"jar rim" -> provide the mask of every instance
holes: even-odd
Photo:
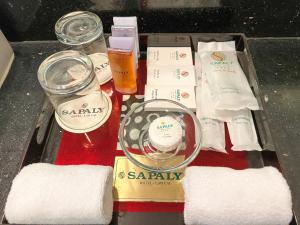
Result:
[[[55,53],[51,55],[44,60],[39,67],[38,72],[38,79],[43,89],[49,93],[54,94],[69,94],[80,91],[86,87],[96,78],[92,61],[88,56],[81,52],[72,50],[67,50]],[[79,75],[78,79],[74,79],[72,82],[64,84],[57,82],[62,80],[64,75],[65,76],[71,75],[67,71],[67,70],[77,65],[81,66],[71,72],[76,73]],[[60,71],[62,65],[66,65],[62,69],[66,71]],[[74,78],[69,77],[69,81]],[[67,66],[69,63],[70,67]]]

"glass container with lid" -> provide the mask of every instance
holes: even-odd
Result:
[[[147,170],[157,172],[168,172],[176,170],[186,166],[195,159],[199,152],[201,147],[201,132],[200,123],[193,112],[180,103],[165,99],[157,99],[148,101],[138,104],[137,102],[125,116],[122,121],[119,132],[119,141],[122,149],[131,162],[140,167]],[[150,112],[146,105],[154,102],[161,105],[168,105],[172,107],[170,109],[152,110]]]
[[[95,14],[87,11],[75,11],[67,14],[63,16],[56,22],[55,27],[55,32],[58,40],[63,44],[67,46],[67,49],[69,49],[81,51],[90,56],[93,62],[96,75],[101,85],[112,79],[112,76],[107,55],[107,50],[106,43],[103,32],[103,27],[101,19]]]
[[[71,132],[78,133],[82,133],[91,131],[102,125],[107,119],[111,111],[111,102],[109,97],[103,92],[101,92],[99,83],[95,75],[92,61],[88,56],[81,52],[70,50],[54,53],[43,61],[38,70],[38,79],[41,85],[48,96],[55,109],[57,122],[65,129]]]

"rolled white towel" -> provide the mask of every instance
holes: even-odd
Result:
[[[43,163],[39,163],[29,165],[23,168],[14,180],[6,203],[5,212],[5,216],[9,223],[28,224],[109,224],[112,218],[113,199],[112,196],[112,168],[107,166],[78,165],[74,166],[59,166]]]
[[[213,167],[188,167],[186,171],[183,185],[185,194],[184,220],[187,225],[280,225],[285,225],[289,224],[292,218],[292,207],[291,194],[288,185],[286,181],[278,170],[272,167],[267,167],[259,169],[234,170],[229,168]]]

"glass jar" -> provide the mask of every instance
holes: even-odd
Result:
[[[71,132],[78,133],[89,132],[99,127],[105,122],[109,115],[111,110],[109,106],[110,99],[105,97],[101,91],[99,83],[95,75],[92,61],[87,55],[78,51],[69,50],[56,53],[50,56],[43,61],[38,70],[38,79],[41,85],[48,96],[55,109],[57,121],[61,127]]]
[[[84,51],[86,54],[101,53],[106,53],[107,49],[105,39],[103,33],[103,27],[101,19],[95,14],[90,12],[84,11],[75,11],[77,12],[72,12],[63,16],[56,22],[55,27],[55,32],[58,40],[62,43],[68,46],[74,50]]]

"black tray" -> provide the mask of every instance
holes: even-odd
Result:
[[[264,108],[263,96],[260,94],[256,72],[250,54],[245,35],[237,33],[194,33],[190,34],[186,33],[162,33],[158,34],[140,34],[140,44],[141,58],[145,60],[146,54],[147,46],[192,46],[193,53],[197,48],[197,41],[235,41],[238,58],[241,65],[258,100],[260,107]],[[52,163],[55,161],[63,130],[59,127],[54,118],[53,109],[49,100],[45,98],[44,104],[38,120],[36,126],[34,133],[29,143],[27,150],[24,154],[22,162],[19,169],[31,163],[42,162]],[[249,167],[253,168],[257,168],[269,165],[275,166],[280,169],[274,147],[266,116],[263,110],[253,112],[253,116],[259,141],[262,147],[265,151],[261,152],[255,151],[247,152]],[[127,224],[134,225],[146,224],[165,225],[184,225],[182,213],[160,213],[120,212],[114,213],[112,223],[110,224],[118,224],[123,225]],[[4,216],[2,216],[1,224],[8,224]],[[296,225],[295,220],[290,225]],[[4,207],[5,201],[0,207]]]

